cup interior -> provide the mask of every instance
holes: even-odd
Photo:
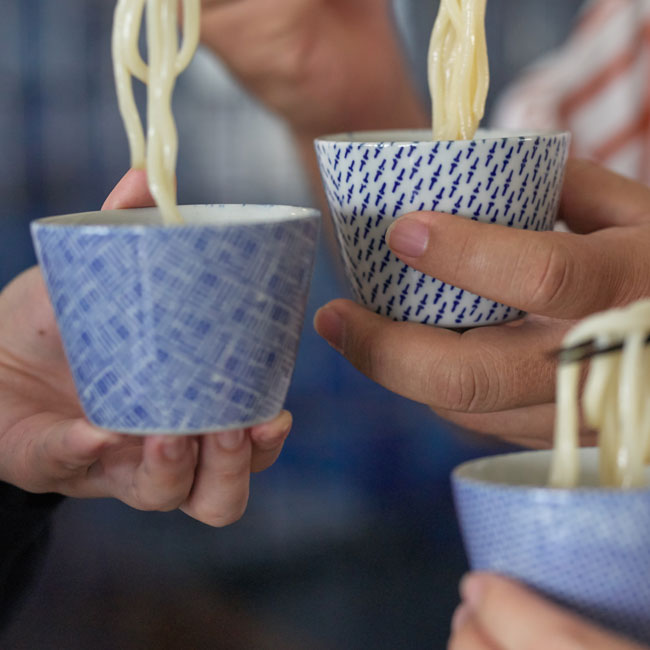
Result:
[[[191,226],[209,226],[213,227],[226,226],[271,224],[320,217],[320,212],[316,209],[276,205],[224,204],[190,205],[178,207],[185,223],[166,225],[158,208],[145,208],[99,211],[71,214],[41,219],[34,222],[37,226],[120,226],[126,227],[145,226],[172,228]]]
[[[483,483],[487,487],[503,486],[529,488],[547,488],[553,451],[532,451],[507,454],[484,458],[464,463],[454,470],[454,480]],[[594,489],[619,493],[622,491],[600,487],[599,476],[599,451],[595,448],[580,449],[580,461],[581,471],[578,489]],[[650,489],[650,466],[646,471],[648,488],[644,489]],[[549,490],[560,491],[558,488],[549,488]]]
[[[342,133],[329,135],[318,138],[317,141],[322,142],[350,143],[355,144],[363,143],[374,144],[412,144],[416,142],[434,143],[430,129],[402,129],[400,130],[368,131]],[[472,141],[498,140],[509,139],[528,140],[545,137],[568,136],[568,133],[550,130],[536,130],[518,131],[499,129],[479,129]]]

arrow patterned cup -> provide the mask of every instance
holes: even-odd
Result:
[[[358,301],[377,313],[397,320],[417,322],[451,328],[465,328],[497,324],[523,317],[522,311],[441,282],[406,265],[389,251],[384,235],[395,218],[413,211],[443,211],[483,222],[539,231],[554,229],[570,140],[569,133],[508,134],[481,130],[473,141],[432,141],[429,131],[395,131],[343,134],[319,138],[315,144],[323,182],[348,278]]]

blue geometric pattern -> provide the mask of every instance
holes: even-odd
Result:
[[[323,181],[347,274],[358,301],[377,313],[401,321],[412,321],[453,328],[482,326],[514,320],[522,316],[522,312],[436,280],[407,266],[389,251],[384,235],[394,219],[409,212],[425,210],[449,212],[483,222],[539,231],[552,229],[555,223],[570,139],[568,134],[521,136],[478,135],[474,141],[433,142],[429,132],[388,132],[383,134],[354,134],[318,139],[315,144]],[[378,142],[375,136],[394,137],[396,141]]]
[[[505,456],[468,463],[455,471],[452,478],[457,511],[470,564],[474,570],[489,570],[520,580],[560,603],[609,628],[650,644],[650,488],[633,491],[598,489],[559,490],[542,487],[549,463],[550,452],[528,452],[510,456],[511,461],[519,457],[519,472],[530,486],[516,486],[474,479],[487,474],[485,468],[492,467],[491,475],[496,476],[499,462],[504,471],[513,464]],[[598,462],[596,449],[581,451],[583,460],[591,458],[593,467]],[[535,457],[544,459],[544,468],[538,478]],[[475,470],[482,462],[483,470]]]
[[[244,427],[271,419],[281,410],[291,379],[302,328],[314,261],[320,218],[316,211],[287,208],[285,219],[264,218],[278,206],[237,206],[258,214],[256,223],[215,224],[218,217],[228,214],[230,206],[191,207],[203,216],[198,222],[176,228],[153,225],[61,225],[56,219],[38,221],[31,225],[35,245],[84,412],[91,422],[106,429],[132,433],[197,433]],[[103,213],[99,218],[104,223],[112,217]]]

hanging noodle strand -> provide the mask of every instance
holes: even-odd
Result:
[[[569,348],[595,340],[603,347],[623,343],[623,351],[597,355],[591,362],[582,398],[582,411],[586,425],[599,432],[600,462],[600,483],[610,487],[635,488],[647,485],[646,465],[650,464],[650,353],[646,341],[650,328],[650,300],[643,300],[623,309],[618,309],[591,316],[576,327],[565,337],[564,346]],[[552,486],[565,488],[574,487],[579,484],[579,385],[581,373],[581,362],[561,364],[558,372],[555,446],[550,481]]]
[[[429,83],[432,100],[433,116],[433,140],[468,140],[473,138],[484,113],[489,84],[489,69],[485,29],[486,0],[441,0],[438,14],[431,37],[429,52]]]
[[[200,0],[183,0],[183,41],[179,51],[178,34],[178,0],[118,0],[114,16],[112,47],[115,80],[119,107],[125,127],[131,155],[131,167],[138,169],[146,169],[150,191],[160,209],[165,223],[178,223],[182,221],[177,205],[175,176],[178,148],[178,137],[172,111],[172,97],[177,76],[189,65],[198,46],[200,21]],[[133,93],[133,77],[147,84],[147,134],[146,138]],[[141,58],[138,43],[146,6],[147,63]]]

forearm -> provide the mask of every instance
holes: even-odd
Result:
[[[241,0],[235,3],[224,3],[217,0],[203,0],[202,42],[229,67],[234,77],[267,107],[287,122],[293,132],[313,185],[320,188],[313,148],[313,138],[327,134],[348,131],[424,127],[430,124],[430,118],[418,93],[398,34],[389,0],[310,0],[276,0],[272,3],[264,0]]]

